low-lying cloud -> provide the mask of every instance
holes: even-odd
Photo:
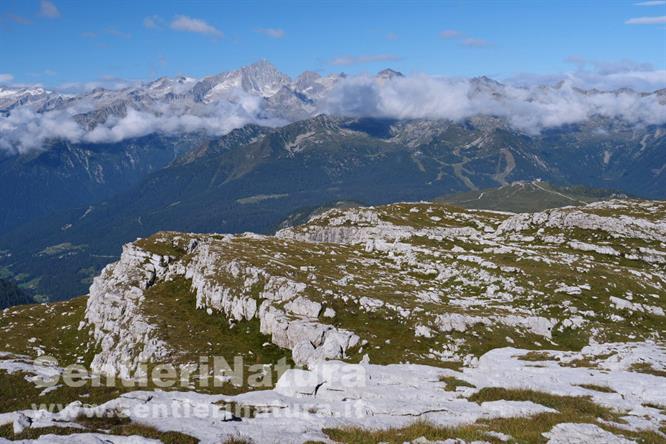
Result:
[[[666,106],[659,103],[657,95],[642,96],[631,91],[603,92],[588,94],[576,88],[572,82],[566,81],[555,87],[543,87],[523,88],[494,84],[490,81],[479,80],[436,78],[428,76],[412,76],[393,79],[387,82],[380,82],[372,77],[361,77],[351,78],[337,85],[326,99],[323,109],[331,114],[407,119],[418,118],[459,120],[478,115],[491,115],[503,118],[514,128],[532,134],[538,133],[542,129],[585,121],[594,116],[623,119],[629,122],[640,124],[666,124]]]
[[[86,132],[76,122],[67,111],[54,111],[46,113],[38,113],[26,107],[20,107],[13,111],[6,117],[0,117],[0,149],[7,151],[12,154],[23,153],[36,149],[41,148],[46,140],[57,139],[62,139],[74,142],[80,141]]]
[[[618,119],[637,125],[666,124],[666,100],[663,94],[647,93],[666,86],[666,70],[651,70],[649,66],[625,64],[597,64],[576,58],[579,69],[576,73],[559,76],[517,76],[500,84],[488,79],[445,78],[425,75],[397,76],[391,78],[362,75],[339,78],[336,84],[306,107],[309,115],[324,113],[343,116],[406,119],[418,118],[460,120],[480,115],[492,115],[503,119],[514,129],[529,134],[535,134],[546,128],[582,122],[595,117]],[[124,112],[111,112],[107,118],[85,117],[102,109],[97,100],[85,94],[56,110],[38,112],[31,106],[18,106],[0,116],[0,150],[15,154],[43,148],[53,140],[65,140],[76,143],[116,142],[153,133],[173,134],[202,131],[215,135],[221,135],[250,123],[271,126],[277,126],[289,123],[272,114],[277,102],[245,92],[239,87],[215,102],[205,103],[188,98],[175,100],[149,100],[137,103],[127,100]],[[177,93],[185,97],[196,82],[179,86]],[[118,93],[118,98],[129,97],[136,84]],[[633,85],[639,92],[622,88]],[[284,102],[293,106],[295,99]]]
[[[184,110],[163,108],[159,114],[144,111],[140,111],[130,108],[124,117],[116,117],[108,119],[104,124],[97,126],[92,130],[83,135],[82,140],[86,142],[98,143],[103,142],[118,142],[129,138],[138,137],[157,132],[169,134],[188,133],[196,131],[204,131],[210,134],[221,135],[250,123],[257,123],[269,126],[274,126],[287,123],[281,120],[259,117],[260,113],[261,102],[259,98],[246,95],[238,103],[224,102],[200,108],[196,114]]]
[[[26,107],[19,107],[11,112],[5,117],[0,116],[0,150],[13,154],[23,154],[38,149],[43,149],[50,141],[65,140],[74,143],[113,143],[154,133],[171,134],[189,133],[197,131],[204,131],[212,135],[222,135],[250,123],[255,123],[267,126],[277,126],[287,124],[284,120],[268,117],[262,114],[263,99],[244,93],[239,93],[230,101],[198,106],[194,109],[176,105],[157,105],[149,110],[140,110],[130,107],[123,116],[111,115],[103,122],[87,130],[76,119],[84,112],[92,110],[90,104],[82,103],[67,109],[38,113]]]

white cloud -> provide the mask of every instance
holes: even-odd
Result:
[[[278,28],[260,28],[255,31],[259,33],[260,33],[272,38],[276,39],[280,39],[284,37],[285,33],[286,32],[282,29]]]
[[[37,113],[24,107],[19,107],[11,112],[7,117],[0,118],[0,148],[13,153],[24,153],[41,147],[46,140],[53,139],[63,139],[75,142],[80,141],[84,131],[71,117],[66,111],[55,111],[47,113]]]
[[[338,83],[332,92],[321,105],[321,112],[338,115],[407,119],[418,118],[459,120],[479,115],[492,115],[505,119],[509,125],[518,130],[534,135],[542,129],[585,121],[593,116],[623,119],[628,122],[639,124],[666,124],[666,106],[660,104],[656,95],[644,96],[629,92],[608,92],[588,95],[576,88],[573,81],[566,81],[557,87],[520,88],[512,86],[499,86],[501,94],[495,94],[497,89],[480,87],[476,80],[441,78],[423,75],[407,77],[396,77],[389,80],[380,81],[374,77],[364,76],[350,77]]]
[[[0,116],[0,151],[6,151],[12,154],[20,154],[43,148],[49,141],[58,139],[67,140],[73,143],[87,142],[92,143],[112,143],[157,132],[171,134],[204,131],[214,135],[221,135],[250,123],[272,126],[285,125],[285,121],[266,117],[262,98],[248,94],[239,89],[228,100],[190,108],[178,103],[154,103],[150,109],[139,110],[128,106],[125,117],[111,116],[89,131],[77,123],[75,116],[95,110],[94,103],[84,100],[66,109],[38,113],[26,107],[19,107],[13,110],[6,116]]]
[[[176,17],[170,24],[171,29],[181,31],[197,33],[209,35],[215,37],[222,37],[223,33],[219,30],[205,21],[203,20],[181,15]]]
[[[452,39],[457,38],[461,36],[460,32],[456,30],[452,30],[448,29],[450,30],[445,30],[440,32],[440,37],[444,38],[445,39]]]
[[[401,59],[400,57],[395,55],[389,54],[377,54],[375,55],[345,56],[336,58],[330,61],[330,65],[350,65],[368,63],[388,61],[396,61]]]
[[[637,6],[643,6],[650,7],[655,6],[666,5],[666,0],[648,0],[650,1],[645,1],[637,3],[634,4]]]
[[[653,16],[651,17],[641,17],[628,19],[624,24],[639,25],[647,25],[662,24],[666,24],[666,16]]]
[[[57,7],[52,1],[48,0],[41,0],[40,5],[40,15],[50,18],[59,18],[61,14]]]
[[[159,116],[151,112],[140,111],[130,108],[125,116],[121,118],[112,118],[82,136],[82,140],[93,143],[108,142],[118,142],[128,138],[138,137],[159,131],[166,134],[183,133],[197,131],[206,131],[211,134],[221,135],[250,123],[258,123],[269,126],[286,123],[259,118],[261,102],[257,97],[238,97],[239,102],[235,103],[227,102],[209,106],[198,114],[192,114],[183,110],[165,109],[161,111],[170,111]]]
[[[0,73],[0,82],[10,82],[14,79],[13,75],[12,75],[8,73]]]

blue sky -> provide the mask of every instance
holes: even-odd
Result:
[[[235,1],[178,1],[0,0],[0,83],[39,83],[49,86],[114,78],[149,79],[164,75],[188,74],[197,77],[233,69],[265,57],[291,76],[310,69],[323,73],[344,71],[349,73],[370,72],[389,67],[408,73],[422,72],[454,76],[486,75],[497,78],[506,78],[523,73],[550,74],[580,69],[580,62],[597,62],[596,69],[619,69],[637,64],[647,64],[648,69],[666,69],[666,2],[658,0],[552,1],[525,0],[465,1]]]

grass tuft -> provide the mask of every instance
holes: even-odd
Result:
[[[631,365],[630,370],[636,372],[648,374],[661,377],[666,377],[666,371],[662,370],[655,369],[650,363],[635,363]]]
[[[421,421],[402,428],[392,428],[381,430],[368,430],[358,427],[350,427],[335,429],[324,429],[323,432],[333,441],[350,444],[371,444],[382,443],[399,444],[412,441],[420,437],[424,437],[429,440],[436,441],[443,441],[449,439],[461,439],[468,442],[477,441],[489,441],[494,443],[498,442],[474,425],[454,427],[438,427],[426,422]]]
[[[559,423],[589,423],[596,424],[616,434],[627,434],[621,430],[608,426],[598,420],[621,422],[620,413],[596,404],[586,397],[561,396],[528,390],[514,390],[499,388],[484,388],[470,397],[470,401],[482,403],[482,402],[502,400],[513,401],[532,401],[558,411],[525,417],[482,419],[472,424],[455,427],[440,427],[424,422],[417,422],[406,427],[381,430],[369,430],[357,427],[351,427],[335,429],[325,429],[324,433],[331,439],[338,442],[354,444],[366,444],[382,442],[391,443],[400,443],[412,441],[422,436],[430,440],[461,439],[467,441],[485,441],[499,444],[499,439],[488,432],[498,432],[513,437],[511,442],[526,443],[542,443],[546,441],[543,435]],[[629,432],[634,439],[644,443],[663,442],[654,440],[658,435],[653,432]]]
[[[616,393],[616,391],[611,388],[607,386],[603,386],[594,384],[579,384],[578,386],[586,389],[604,393]]]
[[[445,383],[445,391],[455,391],[459,387],[468,387],[475,388],[475,386],[466,381],[456,378],[452,376],[440,376],[440,381]]]

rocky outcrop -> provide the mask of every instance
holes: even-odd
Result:
[[[364,351],[395,354],[394,344],[399,343],[402,356],[412,362],[428,359],[466,360],[484,345],[479,343],[485,335],[495,335],[499,343],[523,345],[542,342],[565,347],[564,338],[572,337],[582,345],[601,340],[621,322],[623,331],[635,331],[638,339],[659,339],[664,332],[635,327],[659,322],[664,312],[660,298],[666,281],[660,262],[666,255],[659,240],[666,236],[663,204],[637,201],[615,201],[522,215],[468,211],[432,203],[400,204],[378,207],[329,210],[304,225],[282,230],[275,236],[160,233],[143,242],[126,245],[120,261],[107,267],[92,285],[86,318],[102,351],[93,360],[94,370],[126,376],[137,370],[139,362],[164,359],[170,352],[168,344],[159,340],[159,332],[140,313],[146,287],[175,278],[190,280],[197,308],[235,323],[257,320],[259,329],[275,345],[291,350],[294,362],[310,366],[329,359],[361,358]],[[147,251],[180,251],[178,258],[153,254]],[[397,331],[406,331],[411,337],[396,339]]]
[[[199,239],[188,243],[188,261],[175,261],[170,257],[150,253],[133,244],[125,244],[120,260],[108,266],[93,281],[87,306],[84,325],[92,326],[93,336],[100,349],[92,361],[91,368],[94,372],[127,378],[141,376],[141,363],[160,361],[169,355],[169,345],[160,339],[155,327],[140,313],[145,289],[158,282],[180,276],[191,280],[191,287],[196,297],[197,308],[220,313],[231,321],[259,319],[261,333],[269,335],[275,345],[292,350],[294,362],[302,366],[328,359],[343,359],[348,350],[357,346],[361,339],[353,332],[333,327],[318,320],[323,311],[320,303],[312,301],[302,295],[307,285],[281,276],[272,276],[264,270],[235,260],[225,262],[206,239]],[[239,284],[235,285],[223,284],[226,278]],[[257,295],[253,292],[257,285],[262,289]]]
[[[463,332],[477,325],[482,325],[489,326],[494,324],[498,324],[523,329],[533,334],[550,338],[554,327],[557,323],[556,320],[535,316],[519,316],[515,315],[499,316],[492,315],[484,316],[473,316],[455,313],[449,313],[437,316],[435,323],[438,330],[445,333],[454,332],[452,331]]]
[[[168,353],[168,345],[155,337],[154,328],[141,314],[140,307],[145,290],[166,273],[170,258],[148,253],[131,244],[123,246],[123,252],[119,261],[104,268],[99,276],[94,279],[91,287],[85,315],[85,322],[92,327],[93,336],[100,349],[92,361],[91,370],[95,372],[127,378],[134,376],[139,368],[139,363],[164,358]]]
[[[637,238],[655,240],[661,242],[666,242],[666,221],[651,221],[644,218],[634,217],[630,215],[608,216],[595,214],[593,210],[624,210],[624,205],[617,209],[618,204],[611,201],[591,204],[586,207],[578,208],[565,208],[548,210],[536,213],[527,213],[516,215],[504,221],[497,229],[497,234],[502,234],[544,228],[598,230],[606,232],[617,238]],[[635,203],[636,207],[642,203]]]
[[[347,350],[356,346],[361,339],[352,332],[336,328],[318,321],[322,308],[322,304],[307,299],[303,294],[306,284],[292,280],[282,276],[273,276],[264,270],[233,260],[220,268],[221,258],[203,241],[198,247],[194,256],[185,270],[185,277],[192,280],[192,288],[195,292],[198,308],[208,308],[221,312],[230,319],[241,320],[259,319],[261,333],[270,335],[274,344],[292,350],[294,361],[300,366],[327,359],[344,359]],[[233,287],[219,283],[227,277],[239,283]],[[260,283],[262,288],[258,296],[252,294],[253,288]]]

